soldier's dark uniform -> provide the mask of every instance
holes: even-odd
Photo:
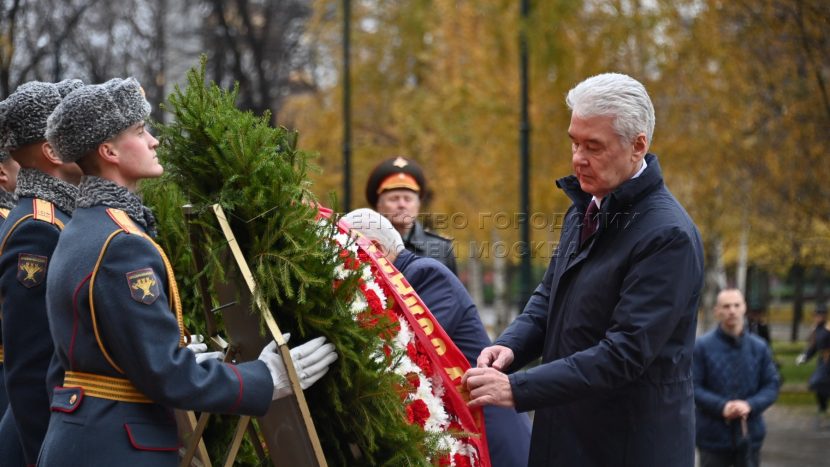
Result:
[[[5,430],[0,430],[0,457],[3,461],[2,465],[7,466],[20,466],[25,465],[23,458],[22,447],[12,413],[8,408],[8,398],[6,393],[3,360],[2,333],[0,331],[0,426],[2,426],[2,420],[6,412],[9,412],[8,428]],[[10,192],[0,189],[0,228],[10,213],[17,201],[16,197]],[[0,151],[0,160],[4,157],[10,157],[4,151]],[[0,316],[0,329],[2,329],[2,316]]]
[[[402,157],[395,157],[383,161],[372,170],[367,181],[365,197],[373,209],[377,210],[378,198],[381,193],[380,188],[388,178],[401,174],[409,175],[417,185],[416,192],[422,200],[427,192],[426,179],[420,166],[410,159]],[[402,237],[407,250],[411,251],[417,255],[436,259],[450,269],[457,276],[456,260],[451,240],[431,231],[426,230],[420,220],[415,219],[412,228],[407,235]],[[390,189],[401,188],[392,184]]]
[[[11,431],[17,432],[26,464],[34,465],[48,426],[50,415],[49,402],[51,389],[47,380],[61,377],[49,368],[54,351],[46,314],[46,284],[47,268],[62,229],[71,216],[77,191],[75,186],[35,169],[20,168],[15,194],[19,199],[0,229],[0,299],[2,303],[2,325],[5,384],[10,405],[0,422],[0,439],[6,440]],[[22,85],[0,105],[0,144],[14,156],[16,151],[28,145],[45,142],[46,119],[63,96],[82,85],[81,80],[67,80],[60,83],[29,82]],[[2,441],[0,458],[15,457],[15,446]]]
[[[211,359],[198,364],[192,352],[184,347],[184,335],[178,291],[169,260],[148,234],[155,222],[138,198],[124,187],[98,177],[87,176],[83,179],[73,220],[66,226],[53,256],[47,281],[49,318],[57,355],[66,373],[64,384],[54,390],[51,421],[38,464],[45,466],[177,466],[178,439],[172,408],[221,413],[263,415],[271,403],[274,383],[265,363],[260,360],[234,365]],[[116,127],[117,131],[145,118],[150,111],[135,80],[114,80],[103,85],[88,86],[66,97],[66,120],[88,111],[85,99],[102,99],[107,101],[97,108],[114,108],[126,115],[125,125]],[[77,160],[61,145],[60,132],[72,132],[72,122],[59,119],[62,105],[54,113],[47,134],[64,160]],[[146,105],[135,117],[133,105]],[[53,141],[53,123],[58,134]],[[103,125],[119,125],[105,120]],[[107,93],[101,87],[112,86]]]
[[[16,199],[13,193],[0,189],[0,228],[9,214],[9,213],[16,203]],[[0,331],[0,419],[1,419],[8,405],[8,400],[5,387],[3,364],[2,334]],[[0,151],[0,160],[9,157],[7,153]],[[2,323],[2,316],[0,316],[0,323]],[[0,330],[2,327],[0,324]]]

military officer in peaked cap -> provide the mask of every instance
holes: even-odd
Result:
[[[55,154],[45,137],[47,118],[65,95],[82,85],[81,80],[67,80],[57,83],[29,82],[20,86],[0,104],[0,149],[7,151],[20,166],[16,187],[17,202],[0,229],[0,297],[2,301],[2,329],[5,384],[10,405],[0,424],[0,457],[6,461],[18,454],[20,445],[27,465],[34,465],[50,419],[48,378],[59,379],[60,375],[49,371],[54,349],[49,330],[46,309],[46,281],[47,269],[60,234],[74,208],[80,171],[76,164],[63,162]],[[19,439],[18,445],[6,443],[9,432],[15,432]]]
[[[47,136],[64,162],[77,161],[84,172],[73,220],[68,224],[55,251],[47,281],[49,317],[58,360],[66,372],[63,384],[53,390],[51,421],[38,462],[43,466],[175,466],[178,462],[178,439],[172,409],[178,409],[259,416],[266,412],[272,400],[291,394],[285,366],[273,342],[264,348],[258,360],[233,365],[196,353],[187,344],[176,280],[164,250],[153,240],[156,224],[152,213],[134,192],[140,179],[160,177],[164,171],[155,155],[158,142],[144,126],[151,109],[137,80],[115,78],[103,84],[86,86],[70,94],[49,118]],[[303,389],[317,381],[337,357],[332,344],[319,337],[290,350]]]
[[[376,166],[370,174],[366,186],[366,199],[372,207],[390,220],[403,239],[406,249],[420,256],[434,258],[446,266],[457,276],[456,260],[451,240],[425,229],[422,223],[417,219],[422,201],[426,193],[427,185],[422,168],[413,160],[399,156],[385,160]]]

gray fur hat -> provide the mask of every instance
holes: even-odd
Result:
[[[0,163],[4,162],[9,159],[10,155],[7,151],[0,149]]]
[[[22,84],[0,104],[0,148],[7,150],[13,150],[28,144],[46,140],[47,119],[64,97],[74,90],[83,86],[83,81],[76,79],[70,79],[55,83],[33,81]]]
[[[114,78],[102,84],[84,86],[68,95],[57,107],[49,118],[46,131],[47,139],[64,162],[74,162],[132,125],[145,119],[149,116],[151,108],[138,81],[133,78]]]

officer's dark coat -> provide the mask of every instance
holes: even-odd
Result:
[[[703,257],[700,236],[690,217],[665,187],[656,156],[646,155],[647,167],[640,177],[626,181],[601,203],[599,231],[581,249],[579,245],[582,217],[592,196],[581,191],[575,176],[567,177],[556,182],[575,203],[568,210],[558,247],[545,275],[521,314],[495,342],[513,349],[515,357],[511,370],[519,369],[541,355],[542,365],[509,375],[517,410],[536,410],[531,445],[530,466],[572,466],[691,467],[694,463],[694,417],[692,363],[697,307],[703,279]]]
[[[46,287],[47,267],[51,261],[62,227],[71,217],[51,203],[31,197],[21,197],[0,229],[0,293],[3,317],[2,324],[5,382],[10,404],[9,416],[13,415],[13,420],[5,415],[0,427],[0,432],[5,432],[11,422],[16,425],[20,438],[26,463],[34,465],[50,419],[49,402],[50,392],[46,382],[53,351],[46,311]]]
[[[0,417],[1,419],[8,405],[8,400],[5,387],[5,380],[2,362],[3,358],[2,343],[2,334],[0,331]],[[13,206],[8,207],[0,206],[0,228],[1,228]],[[1,330],[2,317],[0,315],[0,328]]]
[[[476,307],[460,280],[443,265],[431,258],[419,257],[404,249],[393,264],[401,272],[448,335],[474,367],[482,349],[490,345],[490,340],[481,321]],[[486,407],[484,411],[487,437],[493,467],[524,466],[527,462],[530,440],[530,422],[528,417],[511,409],[496,407]]]
[[[0,358],[0,459],[3,459],[3,465],[7,465],[11,467],[25,465],[21,442],[13,415],[8,408],[8,399],[5,384],[5,371],[2,364],[2,358]],[[0,193],[0,229],[16,203],[16,199],[9,193],[4,191]],[[2,355],[2,332],[0,332],[0,355]],[[3,429],[4,423],[2,419],[9,417],[5,422],[6,429]],[[2,317],[0,315],[0,328],[1,330]],[[5,415],[8,410],[9,414]]]
[[[452,245],[452,241],[437,234],[432,232],[426,231],[421,223],[416,220],[413,225],[412,229],[407,237],[403,239],[406,249],[414,253],[419,256],[432,258],[442,263],[453,272],[457,276],[456,260]]]
[[[55,389],[52,405],[53,414],[39,463],[48,467],[85,465],[176,466],[178,443],[172,408],[219,413],[263,415],[271,402],[273,383],[268,369],[262,360],[233,365],[210,359],[198,365],[191,350],[180,347],[180,325],[169,301],[172,285],[161,253],[134,223],[115,222],[118,211],[97,205],[89,208],[78,208],[63,234],[53,257],[48,284],[49,315],[58,358],[69,375],[77,372],[125,379],[152,403],[125,402],[87,395],[79,388],[65,387]]]

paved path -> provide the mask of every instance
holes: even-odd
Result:
[[[766,440],[762,448],[762,467],[825,467],[830,466],[830,418],[824,420],[821,429],[816,430],[816,419],[815,408],[811,406],[785,406],[776,404],[765,413],[768,431]]]

